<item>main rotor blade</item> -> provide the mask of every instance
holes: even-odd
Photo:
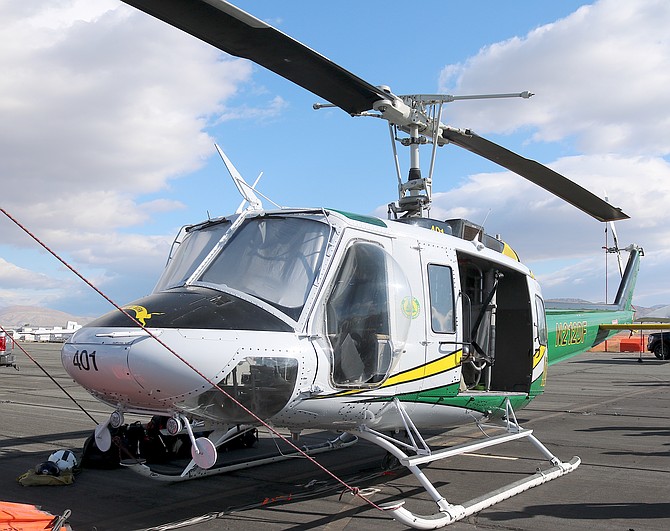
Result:
[[[374,102],[384,98],[384,92],[336,64],[313,50],[253,16],[222,0],[121,0],[232,55],[248,59],[299,85],[351,114],[355,114],[371,109]]]
[[[579,185],[547,167],[533,160],[527,159],[471,132],[448,128],[443,130],[442,137],[452,143],[490,160],[516,173],[576,207],[600,221],[612,221],[630,218],[621,209],[613,206]]]

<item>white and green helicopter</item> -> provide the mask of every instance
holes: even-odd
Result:
[[[441,527],[577,468],[581,460],[560,461],[514,415],[544,390],[548,365],[589,349],[632,320],[631,300],[642,250],[633,245],[614,304],[547,307],[536,279],[505,242],[484,233],[482,227],[462,219],[430,220],[433,162],[438,146],[458,145],[512,170],[603,222],[628,218],[622,211],[539,163],[524,158],[469,131],[441,123],[442,105],[459,98],[445,95],[394,95],[389,88],[371,85],[264,22],[222,0],[124,0],[130,4],[230,54],[252,60],[303,87],[350,114],[375,116],[388,121],[397,162],[396,140],[410,151],[409,177],[404,181],[396,161],[399,194],[386,220],[327,208],[265,209],[252,186],[247,184],[222,151],[221,155],[245,201],[236,213],[182,228],[176,239],[165,269],[152,294],[97,319],[78,331],[62,348],[62,362],[69,375],[115,412],[96,429],[95,443],[103,450],[110,448],[110,430],[123,424],[126,413],[166,416],[169,434],[189,433],[193,460],[179,476],[165,476],[140,463],[131,468],[158,480],[181,480],[224,472],[229,469],[217,465],[217,447],[262,423],[298,434],[307,428],[342,432],[327,448],[347,446],[358,437],[378,445],[409,469],[436,502],[435,515],[418,516],[397,502],[383,508],[407,526],[424,529]],[[419,465],[518,439],[526,440],[549,464],[547,469],[469,502],[453,504],[438,492]],[[432,451],[422,435],[426,430],[443,429],[475,423],[485,435],[468,443]],[[423,146],[432,149],[429,175],[421,174],[418,155]]]

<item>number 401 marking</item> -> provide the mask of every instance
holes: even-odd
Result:
[[[89,352],[85,350],[80,351],[78,349],[75,353],[72,361],[73,365],[81,370],[88,371],[92,369],[95,371],[98,371],[96,360],[96,351]]]

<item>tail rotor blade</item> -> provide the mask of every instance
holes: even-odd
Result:
[[[613,237],[614,247],[616,253],[618,266],[620,274],[623,278],[623,264],[621,255],[621,251],[619,247],[618,241],[618,237],[616,231],[615,225],[613,221],[610,221],[609,223]]]
[[[624,271],[623,262],[621,256],[621,250],[619,246],[618,240],[618,236],[616,230],[615,224],[612,220],[608,224],[611,231],[614,245],[613,249],[607,248],[607,252],[612,252],[616,253],[618,266],[621,277],[623,277],[623,269]],[[605,201],[609,203],[609,198],[605,190],[604,197]]]

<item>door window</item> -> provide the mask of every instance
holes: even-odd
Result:
[[[455,327],[453,283],[452,269],[448,266],[430,264],[428,268],[429,287],[431,308],[431,326],[434,333],[455,333]]]

